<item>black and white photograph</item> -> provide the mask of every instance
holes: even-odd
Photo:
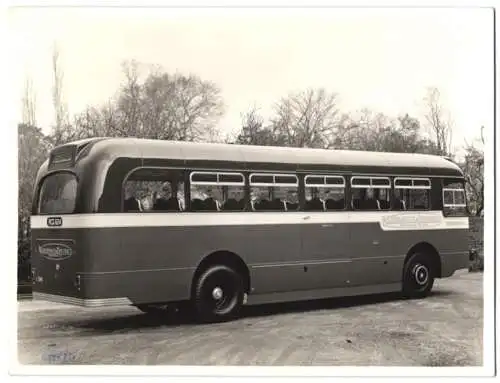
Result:
[[[10,375],[141,375],[235,377],[408,376],[495,376],[495,160],[495,9],[484,6],[426,7],[267,6],[167,6],[161,7],[13,6],[6,11],[10,76],[5,131],[9,131],[2,150],[12,177],[6,181],[13,193],[1,198],[5,208],[11,208],[9,240],[17,229],[17,274],[9,264],[8,290],[17,286],[16,301],[11,304],[12,327],[9,332]]]

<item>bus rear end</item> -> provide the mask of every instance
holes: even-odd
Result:
[[[80,175],[76,169],[77,158],[81,151],[83,145],[73,144],[56,148],[52,152],[49,159],[42,167],[39,172],[35,189],[31,222],[31,249],[32,265],[33,299],[81,305],[83,304],[81,287],[78,273],[84,269],[84,243],[83,232],[71,224],[78,210],[78,201],[81,188],[79,184]]]

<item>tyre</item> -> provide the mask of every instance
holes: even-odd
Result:
[[[230,267],[223,265],[214,265],[205,270],[196,281],[193,293],[193,307],[195,312],[196,318],[203,322],[214,322],[223,321],[235,318],[238,314],[243,303],[244,295],[244,286],[242,277],[234,270]]]
[[[403,295],[409,298],[422,298],[428,295],[432,289],[436,273],[434,265],[430,257],[422,253],[413,253],[405,264],[403,274]]]

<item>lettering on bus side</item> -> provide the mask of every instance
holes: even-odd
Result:
[[[55,240],[43,240],[39,239],[37,242],[37,249],[39,254],[45,258],[49,260],[58,261],[62,260],[67,259],[74,255],[75,250],[74,245],[74,241],[72,240],[59,239]]]
[[[62,222],[63,223],[62,217],[50,217],[48,218],[47,219],[47,226],[52,227],[58,227],[62,226]]]

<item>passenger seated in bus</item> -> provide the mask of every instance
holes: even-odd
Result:
[[[351,202],[351,204],[354,210],[381,210],[378,201],[374,197],[374,190],[370,188],[365,190],[361,189],[355,189],[356,191]]]
[[[262,211],[271,210],[271,202],[266,199],[259,199],[258,201],[254,202],[254,207],[255,211]]]
[[[157,197],[154,203],[153,208],[154,211],[166,211],[173,210],[171,204],[172,206],[171,200],[170,202],[171,196],[170,189],[164,187],[161,192],[160,196],[157,195]]]
[[[238,201],[235,200],[237,199],[232,198],[228,198],[224,203],[222,207],[222,210],[227,211],[236,211],[240,210],[238,207]]]
[[[253,201],[253,207],[254,211],[258,211],[265,210],[265,206],[267,201],[259,199]]]
[[[245,210],[245,192],[242,190],[240,190],[236,192],[234,197],[237,202],[237,209],[242,211]]]
[[[288,191],[287,194],[286,198],[284,202],[286,211],[293,211],[297,210],[299,205],[297,193],[292,191]]]
[[[363,200],[362,207],[363,210],[380,210],[380,206],[379,202],[375,197],[374,189],[370,188],[367,188],[365,194],[365,199]]]
[[[168,210],[168,202],[164,197],[160,197],[156,199],[153,209],[156,211],[164,211]]]
[[[137,199],[133,193],[130,193],[126,198],[124,202],[124,210],[125,212],[142,211],[141,204],[140,206],[140,201]]]
[[[157,197],[154,203],[153,209],[156,211],[179,211],[181,210],[178,198],[175,197],[176,193],[173,191],[171,186],[169,182],[165,182],[162,187],[161,194],[160,198],[156,192]]]
[[[326,210],[344,210],[344,207],[345,203],[344,198],[336,199],[330,198],[325,201],[325,206]]]
[[[250,206],[252,211],[255,211],[256,210],[255,205],[258,201],[257,197],[251,193],[250,198]]]
[[[193,193],[192,192],[192,197],[196,196],[195,200],[196,199],[202,200],[201,202],[198,210],[207,211],[220,211],[220,204],[216,197],[217,193],[210,187],[208,187]]]
[[[154,201],[153,209],[156,211],[164,211],[168,210],[168,198],[170,195],[170,189],[166,182],[162,186],[160,193],[156,193],[156,197]]]
[[[222,210],[227,211],[240,211],[244,210],[244,201],[243,194],[242,192],[238,190],[234,191],[229,189],[228,194],[228,198],[223,205]]]
[[[275,198],[270,202],[268,206],[268,210],[277,211],[285,211],[286,207],[284,201],[278,198]]]
[[[306,201],[305,208],[305,210],[310,211],[323,211],[324,209],[324,205],[322,200],[318,197],[315,197],[310,200]]]
[[[327,189],[325,193],[325,199],[324,203],[325,207],[325,210],[344,210],[345,202],[344,198],[343,197],[343,192],[340,192]]]
[[[217,211],[219,210],[218,207],[216,200],[213,199],[215,198],[209,197],[203,201],[204,209],[202,210],[209,211]]]
[[[388,197],[389,189],[379,189],[378,197],[380,197],[377,200],[379,205],[379,209],[383,210],[387,210],[390,209],[390,202]]]
[[[251,191],[252,197],[252,209],[255,211],[261,211],[270,210],[270,208],[271,202],[268,200],[269,192],[267,189],[256,189]]]
[[[286,210],[289,211],[294,211],[298,210],[299,205],[298,203],[290,202],[285,202],[286,204]]]
[[[141,207],[142,207],[142,211],[146,211],[144,212],[151,211],[153,208],[153,201],[152,196],[146,195],[144,195],[140,200],[139,202]]]
[[[166,202],[166,211],[179,211],[181,210],[179,204],[179,202],[177,198],[172,196]]]

